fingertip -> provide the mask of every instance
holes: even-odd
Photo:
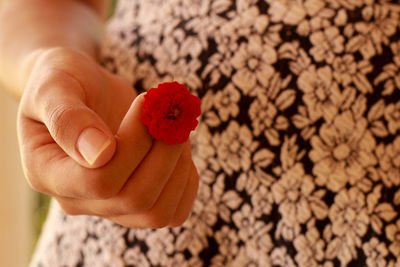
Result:
[[[133,102],[133,104],[138,104],[143,102],[144,101],[144,97],[146,94],[146,92],[142,92],[144,93],[139,93],[141,94],[137,95]]]
[[[113,156],[115,152],[116,148],[116,141],[114,137],[101,131],[96,128],[91,127],[82,131],[77,141],[77,149],[86,162],[86,167],[93,168],[97,168],[102,166],[109,162]]]
[[[89,168],[98,168],[103,166],[110,162],[114,155],[116,151],[116,140],[115,138],[111,138],[107,140],[107,141],[103,146],[100,151],[99,154],[95,160],[90,163],[89,164]]]

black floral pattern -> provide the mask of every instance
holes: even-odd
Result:
[[[67,217],[54,202],[33,266],[274,266],[319,266],[324,267],[347,266],[400,266],[400,4],[396,1],[378,0],[121,0],[115,14],[108,27],[103,52],[103,63],[108,69],[128,79],[137,90],[141,91],[166,81],[176,80],[187,85],[201,99],[202,115],[200,123],[192,138],[194,159],[200,174],[200,188],[191,216],[183,226],[171,229],[139,230],[125,229],[106,220],[88,216]]]

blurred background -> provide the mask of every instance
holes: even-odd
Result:
[[[38,230],[36,221],[38,210],[39,196],[30,189],[25,181],[22,171],[17,142],[16,127],[17,101],[1,90],[0,91],[0,184],[0,266],[9,267],[18,267],[27,266],[32,252]]]

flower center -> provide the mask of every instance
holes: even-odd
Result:
[[[297,201],[299,197],[299,193],[298,190],[294,189],[292,189],[288,191],[287,194],[287,195],[290,201],[291,200],[292,202],[296,202]]]
[[[351,208],[348,208],[345,212],[344,216],[346,220],[348,223],[352,223],[356,219],[357,215],[356,211]]]
[[[182,111],[180,110],[182,109],[180,109],[178,104],[174,104],[176,105],[170,105],[167,113],[165,117],[168,119],[172,120],[176,120],[178,118]]]
[[[338,71],[341,73],[345,73],[347,70],[346,61],[345,63],[343,59],[342,61],[338,63]]]
[[[260,61],[255,58],[250,58],[247,63],[248,63],[248,65],[251,70],[255,70],[259,62]]]
[[[351,151],[347,144],[340,144],[340,145],[336,147],[333,151],[333,153],[334,157],[338,160],[343,160],[349,157]]]

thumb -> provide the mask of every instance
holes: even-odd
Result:
[[[43,90],[46,92],[36,99],[37,103],[33,106],[40,107],[35,111],[39,121],[43,122],[52,138],[65,153],[83,166],[90,168],[95,168],[103,166],[113,157],[116,147],[116,140],[112,132],[100,116],[86,105],[84,96],[77,87],[71,86],[66,87],[62,86],[56,86],[49,90]]]
[[[91,168],[96,168],[105,165],[112,157],[115,151],[116,145],[116,141],[111,131],[103,121],[96,113],[81,102],[79,103],[64,102],[52,105],[44,114],[43,121],[47,127],[50,134],[55,141],[69,156],[73,158],[83,166]]]

